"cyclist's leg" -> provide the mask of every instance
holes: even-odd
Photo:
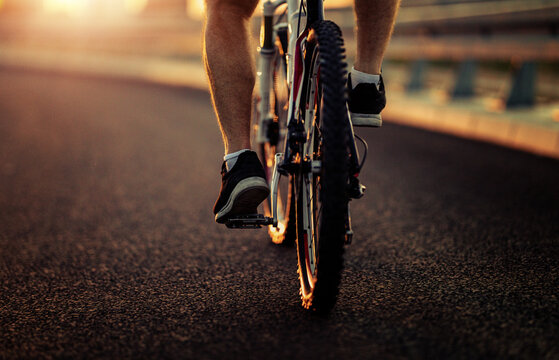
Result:
[[[259,0],[206,0],[207,13],[204,36],[204,61],[209,80],[212,97],[223,137],[226,154],[250,148],[250,122],[252,95],[255,79],[255,73],[248,30],[249,20]]]
[[[259,0],[206,0],[207,15],[205,27],[204,60],[210,83],[211,94],[224,140],[226,157],[222,169],[222,185],[219,196],[214,207],[215,220],[219,223],[226,223],[234,216],[257,213],[257,206],[270,194],[264,171],[256,153],[251,151],[239,152],[250,147],[250,124],[252,93],[255,81],[255,74],[248,30],[249,20]]]
[[[400,4],[400,0],[355,0],[357,48],[357,54],[354,67],[359,71],[370,74],[380,74],[383,57],[389,42],[394,25],[397,12]]]
[[[396,14],[401,0],[355,0],[357,51],[356,61],[348,79],[348,105],[353,125],[358,126],[377,127],[382,125],[382,119],[380,114],[386,103],[384,84],[380,75],[382,62],[394,25]]]

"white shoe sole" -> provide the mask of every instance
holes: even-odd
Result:
[[[242,215],[255,214],[260,203],[266,199],[270,191],[266,180],[260,177],[251,177],[243,180],[238,183],[233,190],[226,204],[215,216],[215,221],[219,223],[225,223],[229,217],[236,215]]]
[[[382,127],[382,118],[380,114],[366,114],[354,113],[350,113],[351,120],[354,127]]]

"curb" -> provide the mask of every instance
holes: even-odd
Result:
[[[487,142],[536,154],[559,159],[559,123],[553,121],[553,108],[545,108],[538,111],[533,109],[502,112],[500,113],[486,111],[459,104],[438,104],[396,93],[397,94],[389,94],[388,106],[383,112],[383,118],[390,122],[448,134],[459,137]]]

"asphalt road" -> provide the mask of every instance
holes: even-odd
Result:
[[[144,84],[3,70],[0,74],[0,358],[253,358],[257,359],[318,358],[427,358],[559,358],[558,246],[559,234],[559,162],[490,145],[388,124],[380,130],[361,130],[370,144],[370,156],[361,180],[368,185],[368,195],[353,206],[355,241],[346,251],[346,267],[338,303],[329,317],[323,318],[305,312],[299,305],[295,250],[273,246],[263,231],[229,230],[214,223],[211,209],[219,188],[222,151],[217,127],[207,93]]]

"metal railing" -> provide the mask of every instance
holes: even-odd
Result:
[[[485,61],[514,62],[511,86],[504,102],[507,109],[533,106],[535,102],[536,78],[539,63],[559,61],[559,0],[543,0],[445,1],[423,0],[404,2],[400,11],[393,37],[386,56],[390,60],[404,60],[411,63],[411,71],[406,88],[410,93],[424,88],[424,74],[428,69],[430,61],[449,61],[458,63],[453,89],[449,92],[452,98],[466,98],[474,96],[475,77],[479,63]],[[338,9],[330,12],[337,22],[342,24],[345,34],[352,34],[353,14],[350,9]]]

